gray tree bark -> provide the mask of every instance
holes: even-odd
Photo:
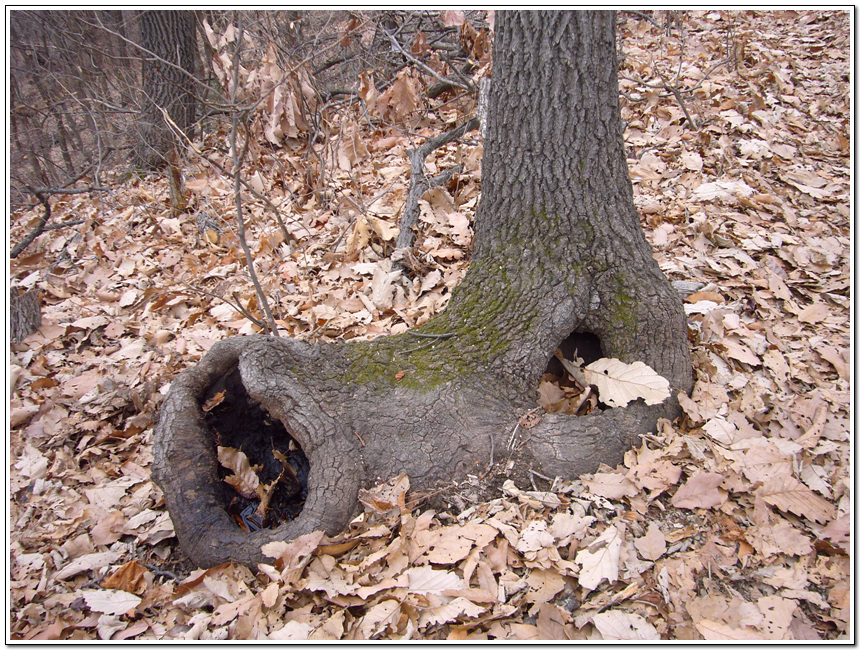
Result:
[[[195,55],[195,19],[192,11],[182,10],[154,10],[142,12],[140,17],[141,45],[151,54],[143,53],[142,72],[144,92],[142,112],[137,127],[137,145],[135,151],[135,163],[145,169],[159,169],[166,164],[175,140],[174,135],[164,119],[162,109],[187,136],[193,137],[191,130],[196,118],[196,99],[194,93]]]
[[[646,363],[670,381],[674,391],[691,389],[692,377],[682,304],[653,258],[635,210],[624,150],[618,98],[613,12],[503,12],[498,15],[481,200],[475,222],[475,250],[468,272],[444,311],[413,332],[349,344],[315,344],[259,336],[229,339],[216,344],[198,365],[184,372],[173,384],[162,407],[154,441],[154,477],[163,490],[182,548],[202,567],[232,559],[251,564],[263,559],[258,547],[266,541],[287,540],[319,528],[333,534],[344,528],[356,511],[358,489],[407,471],[413,488],[422,489],[485,468],[491,457],[522,478],[531,468],[545,475],[571,477],[619,462],[640,434],[653,431],[659,418],[678,414],[675,397],[658,406],[646,406],[642,401],[585,416],[545,415],[531,428],[517,426],[520,418],[536,406],[536,387],[560,343],[579,332],[596,335],[605,356]],[[309,494],[300,516],[276,529],[247,534],[238,529],[223,509],[213,443],[202,422],[200,403],[208,385],[237,366],[247,392],[284,425],[310,459]]]

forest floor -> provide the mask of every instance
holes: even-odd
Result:
[[[851,516],[851,195],[850,16],[839,11],[677,12],[668,28],[626,13],[619,20],[622,111],[636,201],[656,258],[669,279],[702,284],[686,301],[696,383],[679,420],[663,423],[616,467],[603,467],[593,475],[506,486],[490,500],[468,503],[468,490],[452,491],[448,510],[396,508],[390,514],[369,508],[336,540],[313,534],[274,549],[272,562],[253,570],[232,564],[196,571],[179,550],[159,489],[150,480],[153,420],[171,380],[221,338],[260,331],[230,303],[260,313],[236,235],[231,181],[198,156],[188,156],[187,187],[193,208],[214,221],[170,213],[168,185],[162,176],[114,178],[111,193],[53,198],[53,223],[83,218],[82,224],[47,231],[10,264],[12,288],[42,291],[42,325],[9,352],[10,429],[8,450],[9,639],[452,639],[686,639],[731,640],[848,639],[852,633]],[[438,313],[468,268],[474,211],[480,192],[481,137],[475,132],[430,154],[429,173],[462,163],[461,174],[423,199],[416,249],[423,268],[408,281],[392,276],[388,261],[409,182],[406,149],[469,118],[475,102],[423,98],[427,79],[404,75],[383,94],[364,86],[367,114],[348,104],[330,108],[327,138],[311,157],[301,133],[280,148],[253,141],[245,176],[284,211],[284,230],[254,197],[245,196],[249,245],[283,334],[307,340],[366,338],[405,330]],[[11,243],[22,241],[43,211],[39,205],[10,215]],[[223,128],[195,146],[228,166]],[[542,406],[563,409],[563,389],[543,386]],[[317,198],[292,202],[310,186]],[[309,128],[285,118],[283,130]]]

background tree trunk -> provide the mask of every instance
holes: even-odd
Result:
[[[195,71],[195,19],[192,11],[155,10],[141,12],[140,21],[142,46],[153,55],[143,54],[142,69],[144,93],[142,113],[138,125],[138,141],[135,153],[136,163],[145,169],[156,169],[165,165],[174,143],[174,137],[162,114],[163,108],[176,125],[192,138],[191,129],[196,117],[196,104],[193,79]]]
[[[572,476],[619,462],[639,435],[654,430],[658,418],[677,414],[675,398],[653,407],[640,402],[583,416],[543,415],[534,427],[518,426],[521,417],[536,406],[536,388],[556,349],[565,342],[593,343],[590,355],[643,361],[669,380],[675,390],[689,390],[692,378],[682,303],[656,265],[640,226],[626,165],[618,100],[613,12],[507,12],[498,14],[494,66],[483,167],[483,194],[476,218],[475,249],[469,271],[443,312],[413,332],[356,343],[325,345],[264,337],[233,338],[216,344],[198,365],[177,378],[162,406],[154,447],[154,476],[163,489],[182,546],[196,563],[209,566],[232,558],[249,564],[263,559],[258,545],[321,528],[332,534],[343,528],[355,512],[358,488],[406,471],[416,490],[484,471],[492,459],[500,473],[523,479],[531,468],[549,476]],[[247,534],[237,528],[219,503],[220,491],[214,445],[203,423],[200,405],[215,380],[237,368],[249,395],[282,422],[310,459],[308,499],[300,516],[276,529]]]

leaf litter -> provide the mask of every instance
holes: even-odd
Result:
[[[188,187],[198,208],[216,216],[202,233],[193,219],[171,217],[166,182],[156,177],[117,180],[110,196],[71,195],[54,200],[54,215],[85,219],[84,226],[49,231],[11,265],[11,286],[42,290],[43,326],[13,349],[10,362],[9,557],[10,636],[14,639],[218,639],[803,640],[850,638],[851,591],[850,402],[850,135],[848,14],[792,10],[655,12],[665,26],[620,14],[622,113],[636,202],[658,263],[671,280],[696,283],[685,300],[697,385],[679,398],[685,415],[645,437],[621,464],[572,481],[561,478],[519,487],[509,482],[491,498],[470,497],[473,478],[441,496],[448,509],[417,509],[404,475],[361,493],[365,511],[334,539],[317,532],[263,549],[272,560],[253,569],[231,564],[200,571],[182,560],[159,489],[150,481],[152,420],[171,379],[223,337],[259,331],[229,300],[259,310],[231,222],[231,185],[200,157],[188,160]],[[329,113],[327,191],[310,191],[321,173],[301,151],[308,126],[298,108],[311,82],[296,75],[253,121],[255,143],[247,178],[283,210],[286,233],[263,204],[248,196],[249,241],[284,334],[306,340],[356,339],[404,331],[440,312],[468,267],[472,219],[480,189],[480,139],[448,145],[428,158],[428,171],[463,163],[460,176],[424,197],[415,246],[422,266],[413,279],[392,273],[388,258],[407,191],[408,146],[472,115],[468,100],[430,107],[422,91],[433,80],[405,70],[382,95],[364,74],[359,92],[376,119],[368,121],[356,112]],[[574,383],[556,377],[541,384],[540,403],[547,411],[596,408]],[[11,240],[20,241],[39,214],[39,208],[11,215]],[[476,32],[459,11],[443,13],[475,44]],[[280,73],[273,54],[252,80],[261,85]],[[247,461],[233,457],[240,483],[255,492]],[[209,140],[194,145],[214,158],[220,155]],[[482,53],[477,76],[485,74],[489,58]],[[280,178],[259,173],[280,168]]]

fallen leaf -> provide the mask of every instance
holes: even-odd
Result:
[[[247,457],[242,451],[234,448],[217,446],[218,461],[222,466],[234,472],[234,474],[225,477],[224,481],[231,485],[242,496],[249,499],[259,499],[261,495],[257,494],[260,487],[259,478]]]
[[[53,577],[56,580],[65,580],[86,571],[104,567],[114,563],[119,559],[120,554],[112,551],[105,551],[107,552],[94,553],[82,556],[72,561],[57,572]]]
[[[669,382],[639,360],[629,365],[617,359],[601,358],[583,367],[568,361],[558,351],[556,355],[568,372],[583,386],[594,385],[598,388],[600,401],[610,406],[621,407],[638,398],[643,398],[646,404],[653,405],[661,403],[670,396]]]
[[[700,508],[712,508],[721,504],[726,498],[720,494],[718,488],[725,478],[721,475],[716,473],[700,472],[691,477],[680,487],[672,498],[672,505],[681,508],[693,509]]]
[[[604,640],[660,640],[661,636],[654,627],[639,615],[617,610],[609,610],[595,615],[592,621]]]
[[[634,545],[644,559],[652,561],[659,559],[666,551],[667,547],[665,535],[661,532],[659,527],[655,522],[651,522],[646,533],[643,537],[634,540]]]
[[[583,549],[577,552],[574,562],[580,565],[581,569],[578,578],[579,584],[589,590],[593,590],[604,578],[610,583],[615,582],[618,578],[620,550],[622,543],[621,532],[614,526],[609,526],[596,540]]]
[[[766,502],[785,512],[790,512],[799,516],[805,517],[819,523],[829,522],[835,517],[836,511],[833,505],[813,492],[799,481],[790,476],[776,476],[757,489],[755,493]]]
[[[143,600],[140,597],[121,590],[104,589],[106,590],[80,590],[80,593],[83,597],[87,605],[92,611],[112,615],[118,615],[125,614],[134,609]]]

